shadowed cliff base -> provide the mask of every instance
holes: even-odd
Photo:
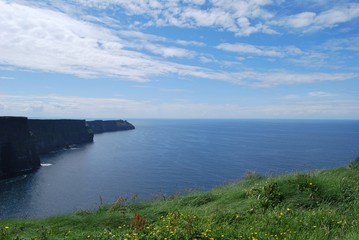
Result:
[[[36,148],[34,138],[29,129],[28,123],[28,119],[25,117],[0,117],[0,179],[10,177],[35,170],[40,167],[40,160]]]

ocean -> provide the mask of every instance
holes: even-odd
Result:
[[[111,203],[121,196],[129,199],[135,194],[139,195],[140,200],[146,200],[194,191],[204,191],[231,182],[240,180],[249,170],[264,175],[276,175],[301,171],[305,172],[347,165],[359,155],[359,121],[350,120],[178,120],[134,119],[129,121],[136,126],[136,130],[105,133],[95,135],[94,143],[82,145],[72,149],[60,151],[42,157],[43,166],[37,172],[15,178],[0,181],[0,218],[41,218],[59,214],[83,210],[95,209],[100,205],[100,197],[104,203]]]

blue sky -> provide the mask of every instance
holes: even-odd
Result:
[[[0,115],[18,115],[31,117],[64,118],[255,118],[324,119],[359,119],[359,5],[358,1],[336,0],[303,0],[299,1],[279,0],[145,0],[70,0],[66,1],[0,0]]]

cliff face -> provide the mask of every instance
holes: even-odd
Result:
[[[136,128],[130,123],[125,120],[109,120],[105,121],[101,120],[96,120],[94,121],[87,121],[88,126],[92,129],[93,133],[98,134],[96,133],[110,132],[114,131],[131,130]]]
[[[93,134],[92,130],[88,127],[85,120],[29,120],[29,127],[35,138],[35,143],[37,150],[39,154],[43,154],[68,147],[69,145],[86,143],[93,142]]]
[[[29,130],[28,121],[26,117],[0,117],[0,178],[3,178],[15,175],[20,173],[34,170],[40,167],[40,160],[35,148],[33,136],[32,137]]]
[[[80,144],[93,142],[94,133],[98,133],[133,129],[135,128],[132,124],[122,120],[118,120],[104,121],[100,120],[87,122],[84,120],[37,120],[33,119],[29,120],[25,117],[0,117],[0,179],[13,176],[25,172],[34,170],[40,167],[40,162],[39,155],[62,149],[74,144]]]

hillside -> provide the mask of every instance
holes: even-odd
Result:
[[[262,177],[250,172],[239,182],[219,187],[207,192],[196,192],[181,196],[173,196],[159,199],[148,202],[136,202],[137,195],[128,200],[121,196],[113,205],[100,206],[95,212],[83,211],[72,214],[58,216],[46,219],[28,220],[0,220],[0,239],[154,239],[306,239],[359,239],[359,227],[358,223],[359,209],[359,157],[353,163],[345,167],[309,173],[298,173],[273,177]]]

